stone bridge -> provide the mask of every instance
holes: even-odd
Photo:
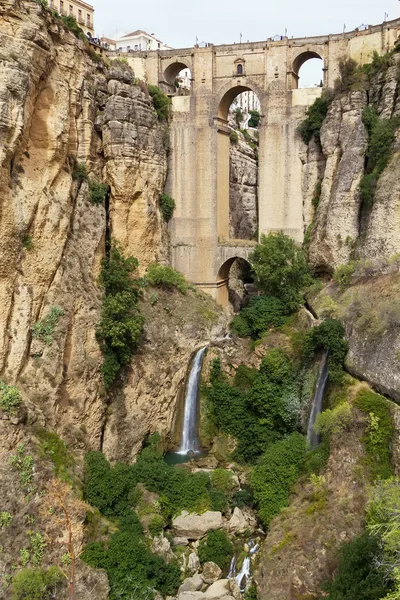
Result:
[[[167,190],[175,199],[176,209],[170,224],[173,266],[198,286],[212,294],[222,305],[228,302],[227,284],[230,265],[236,257],[247,258],[252,245],[229,239],[229,165],[230,129],[227,122],[229,107],[236,96],[246,90],[253,90],[260,100],[262,117],[259,129],[258,226],[259,235],[281,229],[301,243],[313,211],[305,208],[304,174],[303,167],[305,148],[296,130],[308,107],[321,93],[321,88],[298,89],[299,69],[310,58],[320,58],[323,62],[323,87],[332,87],[339,74],[339,61],[344,58],[354,58],[360,65],[369,62],[374,51],[383,54],[392,49],[400,33],[400,19],[363,29],[341,34],[307,38],[270,40],[261,42],[130,53],[124,55],[133,68],[136,76],[152,84],[158,85],[172,97],[173,117],[170,129],[171,144]],[[190,96],[176,95],[174,81],[179,72],[187,67],[191,71],[192,85]]]

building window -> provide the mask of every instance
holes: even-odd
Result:
[[[162,44],[158,43],[158,47],[160,50],[161,45]]]
[[[126,50],[129,51],[130,51],[130,46],[127,46]]]
[[[79,22],[82,22],[82,10],[78,9],[78,18]]]
[[[237,75],[242,75],[243,73],[243,65],[239,63],[237,66]]]
[[[71,5],[69,5],[69,15],[72,16],[73,16],[73,6]]]
[[[63,14],[64,12],[64,4],[63,0],[60,0],[60,13]]]
[[[87,14],[87,25],[89,26],[91,25],[90,14]]]

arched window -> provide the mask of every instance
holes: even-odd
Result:
[[[243,66],[240,62],[237,66],[237,75],[242,75],[243,73]]]

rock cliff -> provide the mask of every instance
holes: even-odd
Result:
[[[254,240],[257,235],[258,212],[257,205],[258,165],[254,150],[245,141],[241,133],[238,133],[238,144],[230,144],[230,237],[234,239],[245,239]]]

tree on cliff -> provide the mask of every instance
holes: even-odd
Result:
[[[261,241],[256,247],[250,257],[253,272],[258,286],[265,294],[279,298],[284,304],[288,312],[296,310],[302,301],[300,290],[310,283],[311,277],[302,248],[297,246],[293,239],[282,232],[272,232],[267,235],[261,235]]]

